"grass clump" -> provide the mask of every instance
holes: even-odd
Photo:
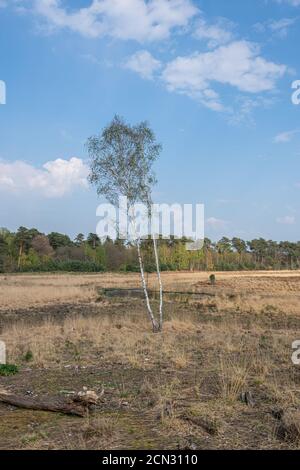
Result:
[[[13,364],[0,364],[0,376],[7,376],[16,375],[19,371],[19,367]]]
[[[34,357],[33,354],[31,350],[28,350],[24,356],[25,363],[26,362],[30,362],[32,361]]]

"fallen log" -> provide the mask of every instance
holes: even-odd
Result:
[[[33,410],[55,412],[64,413],[62,414],[77,416],[82,417],[86,416],[87,410],[88,408],[85,404],[73,399],[68,400],[64,400],[59,398],[53,398],[49,397],[41,398],[23,397],[15,395],[5,390],[0,390],[0,402],[20,408]]]

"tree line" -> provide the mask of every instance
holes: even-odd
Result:
[[[73,241],[68,235],[55,232],[45,234],[34,228],[20,227],[15,233],[4,228],[0,229],[0,272],[4,273],[15,272],[52,272],[56,271],[77,272],[101,272],[105,271],[126,272],[140,272],[136,246],[123,240],[100,239],[96,234],[91,233],[86,236],[80,232]],[[168,240],[160,238],[157,242],[161,271],[193,270],[198,271],[276,269],[300,269],[300,242],[290,242],[286,241],[278,242],[261,238],[248,241],[237,238],[230,239],[225,237],[215,243],[205,237],[203,248],[198,251],[186,251],[186,239],[176,239],[171,236]],[[153,243],[149,236],[149,240],[141,240],[141,251],[146,272],[155,272],[156,266],[154,260]]]

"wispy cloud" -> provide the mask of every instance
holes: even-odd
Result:
[[[271,19],[263,23],[255,23],[254,28],[257,32],[261,33],[270,32],[276,36],[280,37],[281,38],[285,38],[287,35],[290,28],[298,21],[298,17],[293,17],[295,18],[282,18],[278,20]]]
[[[290,27],[294,25],[298,19],[297,17],[295,18],[283,18],[279,20],[271,20],[268,25],[269,29],[275,33],[282,37],[286,36]]]
[[[274,137],[273,142],[276,143],[287,143],[291,141],[296,134],[300,133],[300,130],[290,130],[292,131],[288,131],[280,133]]]
[[[280,3],[284,4],[284,3],[295,7],[300,6],[300,0],[274,0],[278,3]]]
[[[225,228],[228,224],[229,222],[225,220],[213,217],[211,217],[206,220],[206,225],[211,228],[215,230],[221,229]]]
[[[209,48],[214,48],[218,46],[226,44],[234,39],[234,35],[233,30],[235,26],[233,22],[225,18],[217,18],[215,22],[210,23],[203,18],[198,20],[194,34],[196,38],[206,41]]]
[[[294,225],[296,222],[296,218],[294,216],[286,215],[287,216],[279,217],[276,220],[277,223],[285,225]]]

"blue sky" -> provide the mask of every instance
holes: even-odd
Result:
[[[159,183],[155,189],[155,202],[204,203],[206,215],[206,235],[215,240],[222,236],[239,236],[246,239],[262,236],[266,238],[298,240],[300,225],[300,107],[292,103],[292,83],[300,78],[299,48],[300,40],[300,0],[126,0],[0,0],[0,79],[6,83],[7,92],[6,103],[0,107],[0,225],[15,230],[19,225],[34,226],[45,232],[56,230],[74,235],[79,232],[95,231],[97,222],[95,213],[98,200],[93,189],[86,185],[87,168],[84,144],[89,136],[99,132],[117,113],[133,123],[147,118],[164,148],[156,168]]]

